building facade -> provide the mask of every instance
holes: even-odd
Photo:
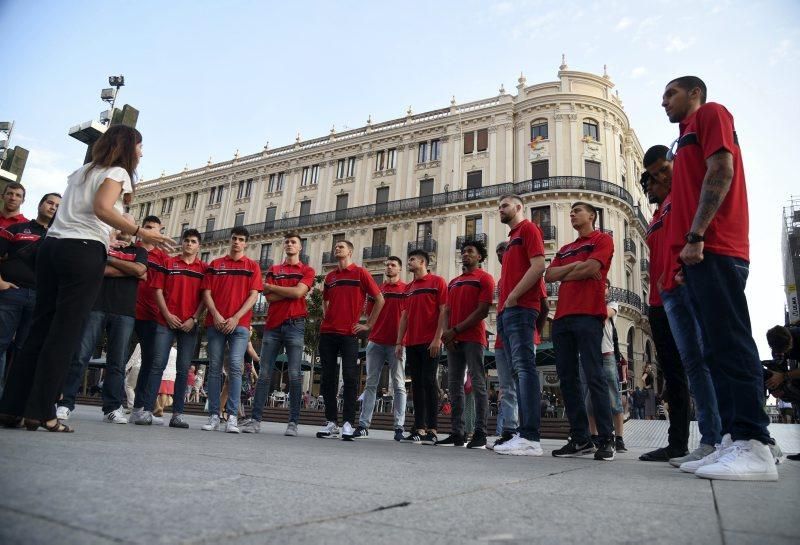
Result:
[[[784,208],[783,221],[783,233],[781,239],[782,256],[784,276],[784,282],[786,297],[786,324],[792,324],[800,322],[800,300],[798,296],[798,286],[800,286],[800,198],[794,196]]]
[[[562,63],[557,80],[529,86],[521,75],[514,95],[501,88],[496,96],[462,105],[453,99],[448,107],[415,115],[410,108],[405,117],[362,127],[305,141],[298,136],[294,145],[271,149],[221,162],[139,183],[131,211],[138,219],[153,213],[162,219],[166,232],[177,237],[189,226],[203,232],[203,259],[208,260],[227,252],[231,227],[244,224],[251,232],[248,255],[266,266],[282,258],[282,234],[294,230],[303,236],[304,258],[321,274],[335,267],[331,249],[337,240],[348,239],[357,247],[353,258],[382,279],[383,262],[388,255],[404,257],[412,248],[423,248],[433,255],[432,271],[448,279],[460,274],[459,243],[466,237],[481,237],[491,249],[509,233],[497,215],[497,197],[510,192],[522,196],[528,216],[543,228],[548,262],[559,247],[577,237],[569,221],[570,204],[576,200],[589,201],[599,209],[598,226],[612,234],[616,249],[610,274],[614,299],[621,303],[617,324],[622,351],[639,377],[644,363],[655,357],[646,316],[648,259],[645,235],[651,210],[638,182],[642,167],[642,148],[608,76],[571,71]],[[492,251],[485,269],[497,278],[501,269]],[[553,316],[557,302],[557,285],[548,285]],[[487,324],[490,331],[496,331],[496,315],[492,309]],[[543,377],[546,383],[555,381],[553,371]]]

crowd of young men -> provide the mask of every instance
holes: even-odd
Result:
[[[732,115],[720,104],[706,102],[706,85],[689,75],[669,82],[661,102],[671,122],[680,124],[680,135],[671,146],[653,146],[644,156],[642,184],[656,210],[646,235],[650,253],[649,317],[666,386],[671,418],[667,446],[641,455],[640,460],[666,462],[703,478],[737,480],[778,480],[764,408],[764,380],[751,329],[744,290],[749,264],[747,195],[741,154]],[[228,379],[225,432],[258,433],[278,354],[285,348],[288,363],[290,410],[286,436],[298,435],[307,295],[314,285],[315,271],[300,261],[301,239],[295,232],[284,235],[284,261],[262,273],[258,263],[244,255],[249,235],[244,227],[234,227],[228,254],[205,265],[198,257],[201,235],[194,229],[183,232],[181,254],[173,257],[117,233],[109,249],[103,289],[84,331],[82,347],[74,359],[59,402],[58,418],[69,418],[84,371],[100,336],[105,334],[107,355],[103,397],[104,419],[111,423],[125,424],[123,376],[133,333],[141,346],[142,363],[136,385],[131,421],[142,426],[157,422],[153,408],[172,344],[177,342],[177,371],[171,428],[188,428],[182,414],[189,366],[195,352],[203,313],[208,344],[208,431],[220,429],[222,372]],[[339,240],[333,249],[337,267],[325,276],[319,346],[326,423],[316,437],[350,440],[368,437],[382,365],[389,364],[395,405],[395,440],[428,445],[487,448],[488,401],[483,351],[488,345],[484,322],[493,301],[496,281],[480,267],[488,253],[482,241],[468,240],[461,247],[462,273],[449,282],[430,272],[430,255],[415,249],[406,256],[410,283],[401,282],[402,258],[387,258],[384,283],[378,287],[368,271],[352,262],[353,243]],[[546,268],[542,231],[526,217],[522,198],[507,194],[498,201],[500,220],[510,228],[508,240],[497,248],[502,270],[498,285],[496,360],[501,396],[498,440],[491,446],[497,454],[541,456],[540,431],[541,388],[536,367],[536,339],[549,312],[545,283],[559,282],[558,303],[551,328],[557,367],[570,433],[567,444],[551,453],[556,457],[593,456],[606,462],[625,449],[622,433],[622,406],[616,369],[619,353],[613,321],[619,308],[608,301],[608,274],[614,252],[612,237],[596,227],[598,212],[589,202],[575,202],[569,216],[577,238],[561,248]],[[28,221],[18,212],[26,194],[21,184],[8,184],[0,220],[0,318],[0,375],[8,346],[24,342],[35,292],[33,251],[58,206],[58,194],[43,196],[36,220]],[[261,348],[261,366],[251,417],[240,426],[237,417],[244,356],[250,339],[252,308],[262,291],[269,303]],[[452,433],[441,441],[437,434],[439,409],[438,362],[443,345],[447,351]],[[368,335],[366,384],[360,416],[356,416],[359,377],[357,364],[360,335]],[[474,434],[467,440],[464,421],[466,381],[474,391],[476,418]],[[690,391],[701,431],[700,446],[688,453]],[[414,427],[405,435],[405,371],[410,375],[414,409]],[[141,229],[161,229],[160,219],[148,215]],[[338,414],[340,363],[342,379],[342,420]]]

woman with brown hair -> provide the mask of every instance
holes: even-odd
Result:
[[[60,208],[38,252],[36,268],[36,283],[37,295],[29,338],[11,368],[0,406],[3,426],[16,427],[23,416],[28,430],[34,431],[40,426],[51,432],[72,432],[70,428],[56,420],[55,405],[71,360],[79,345],[83,327],[101,287],[106,260],[110,233],[113,228],[169,250],[173,248],[171,239],[155,231],[140,230],[139,226],[123,217],[123,199],[129,200],[133,190],[132,177],[142,155],[142,136],[136,129],[120,125],[110,127],[92,148],[92,161],[70,174]]]

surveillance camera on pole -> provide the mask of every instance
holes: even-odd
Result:
[[[16,145],[12,150],[9,144],[14,127],[14,121],[0,122],[0,193],[1,195],[6,183],[13,182],[20,182],[27,159],[29,151]]]

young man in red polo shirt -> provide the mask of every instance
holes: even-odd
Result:
[[[157,323],[157,319],[160,314],[155,298],[155,287],[160,275],[164,273],[164,263],[169,257],[160,248],[139,241],[138,245],[144,248],[148,253],[146,277],[140,281],[137,293],[135,316],[135,332],[141,348],[141,365],[136,384],[133,409],[131,415],[131,422],[140,425],[162,424],[162,417],[156,417],[144,410],[144,406],[147,399],[147,386],[154,363],[154,342]],[[148,216],[143,219],[141,229],[148,230],[160,231],[162,226],[159,218],[155,216]]]
[[[541,290],[542,274],[545,268],[543,239],[540,228],[525,217],[524,207],[521,199],[515,195],[504,195],[499,200],[498,209],[501,222],[509,226],[509,239],[503,256],[498,305],[498,334],[502,339],[505,365],[509,366],[516,385],[519,421],[517,432],[510,440],[494,444],[494,451],[499,454],[529,456],[539,456],[543,454],[540,443],[541,399],[541,388],[535,362],[535,350],[533,342],[536,322],[541,310]]]
[[[343,424],[341,434],[343,440],[351,440],[356,429],[351,425],[355,422],[358,384],[358,333],[371,331],[384,305],[384,298],[372,277],[367,270],[352,263],[353,246],[350,241],[338,241],[334,248],[334,255],[338,262],[337,268],[329,273],[325,278],[323,292],[324,317],[320,329],[319,353],[322,365],[322,381],[321,388],[325,404],[326,425],[317,433],[317,438],[336,438],[339,434],[337,397],[339,370],[337,358],[341,356],[343,383]],[[376,300],[365,325],[359,323],[367,296],[371,296]]]
[[[164,265],[164,274],[158,275],[154,283],[156,303],[159,309],[154,340],[154,362],[147,387],[144,407],[145,411],[152,413],[164,370],[166,368],[172,344],[177,340],[177,357],[172,416],[169,423],[170,428],[189,428],[188,422],[183,418],[183,414],[189,367],[193,358],[199,332],[198,321],[203,309],[201,297],[202,292],[201,287],[207,265],[198,258],[200,247],[200,233],[194,229],[189,229],[182,234],[182,250],[180,255],[166,258]]]
[[[413,250],[408,255],[407,268],[413,275],[413,281],[406,286],[406,294],[396,339],[395,353],[398,358],[402,356],[404,347],[411,379],[415,421],[414,428],[403,440],[418,444],[435,445],[438,439],[436,432],[439,407],[439,390],[437,382],[438,359],[441,350],[443,325],[439,317],[445,308],[447,300],[447,285],[444,279],[428,272],[430,257],[424,250]]]
[[[0,228],[6,228],[17,223],[22,223],[28,221],[20,211],[20,207],[24,203],[26,191],[23,185],[17,182],[11,182],[6,185],[3,194],[3,207],[0,211]]]
[[[398,358],[395,353],[395,342],[405,294],[406,284],[399,279],[403,263],[399,257],[389,256],[385,264],[385,280],[380,287],[385,303],[374,327],[370,332],[366,353],[366,384],[363,392],[362,407],[358,426],[353,435],[354,439],[368,436],[368,430],[374,410],[377,389],[384,363],[389,365],[390,382],[394,389],[393,405],[394,409],[394,439],[398,441],[402,440],[404,427],[407,396],[405,385],[404,358]],[[372,296],[367,297],[367,314],[371,314],[374,301]]]
[[[668,264],[680,263],[679,281],[683,281],[688,289],[691,311],[699,325],[715,388],[724,438],[718,450],[699,461],[694,474],[701,478],[731,480],[779,480],[774,459],[767,446],[771,440],[767,427],[770,421],[764,410],[763,374],[759,356],[752,334],[746,296],[744,290],[749,271],[749,217],[743,161],[732,115],[723,105],[706,102],[707,92],[705,82],[694,76],[685,76],[667,83],[661,102],[671,123],[680,123],[680,136],[675,142],[672,185],[672,211],[667,233],[670,252]],[[666,288],[675,281],[674,275],[667,275]]]
[[[208,386],[209,422],[201,428],[206,431],[218,431],[220,424],[221,377],[226,343],[229,348],[228,368],[229,393],[226,408],[228,416],[225,431],[229,433],[240,433],[237,416],[241,388],[243,359],[250,341],[250,325],[253,307],[263,286],[261,270],[257,262],[244,255],[250,232],[242,226],[231,229],[231,243],[228,255],[214,260],[208,266],[202,285],[202,299],[208,311],[205,322],[208,343],[207,348],[209,360]]]
[[[465,440],[464,406],[465,402],[464,384],[465,372],[469,372],[472,379],[476,413],[475,428],[472,438],[466,446],[473,449],[484,449],[486,445],[486,431],[488,415],[488,398],[483,358],[486,341],[486,331],[484,322],[493,301],[495,284],[493,277],[478,266],[487,259],[488,252],[483,242],[467,240],[461,247],[463,273],[451,281],[448,287],[447,303],[441,315],[442,341],[447,348],[449,393],[452,406],[451,418],[452,434],[436,445],[463,447]]]
[[[244,433],[259,433],[263,410],[270,393],[272,376],[276,369],[276,360],[281,351],[285,348],[288,362],[289,382],[289,399],[290,407],[288,424],[284,436],[297,436],[302,394],[302,354],[304,346],[305,325],[307,313],[306,295],[315,284],[315,270],[300,260],[303,247],[298,233],[289,232],[284,237],[283,248],[285,257],[282,263],[271,266],[266,273],[264,288],[264,294],[269,304],[266,316],[260,358],[260,370],[250,419],[241,427]]]
[[[579,234],[577,240],[562,247],[557,253],[546,274],[547,282],[561,281],[552,332],[553,341],[556,354],[556,365],[567,415],[570,423],[570,439],[564,447],[553,451],[554,457],[571,457],[594,453],[596,460],[613,460],[615,451],[615,435],[612,423],[611,406],[607,384],[603,374],[602,349],[603,325],[607,315],[605,296],[606,279],[614,251],[612,237],[593,227],[598,214],[593,205],[583,202],[577,202],[572,205],[570,216],[572,226]],[[579,382],[579,364],[582,368],[593,407],[600,444],[597,449],[591,440],[586,409]]]

